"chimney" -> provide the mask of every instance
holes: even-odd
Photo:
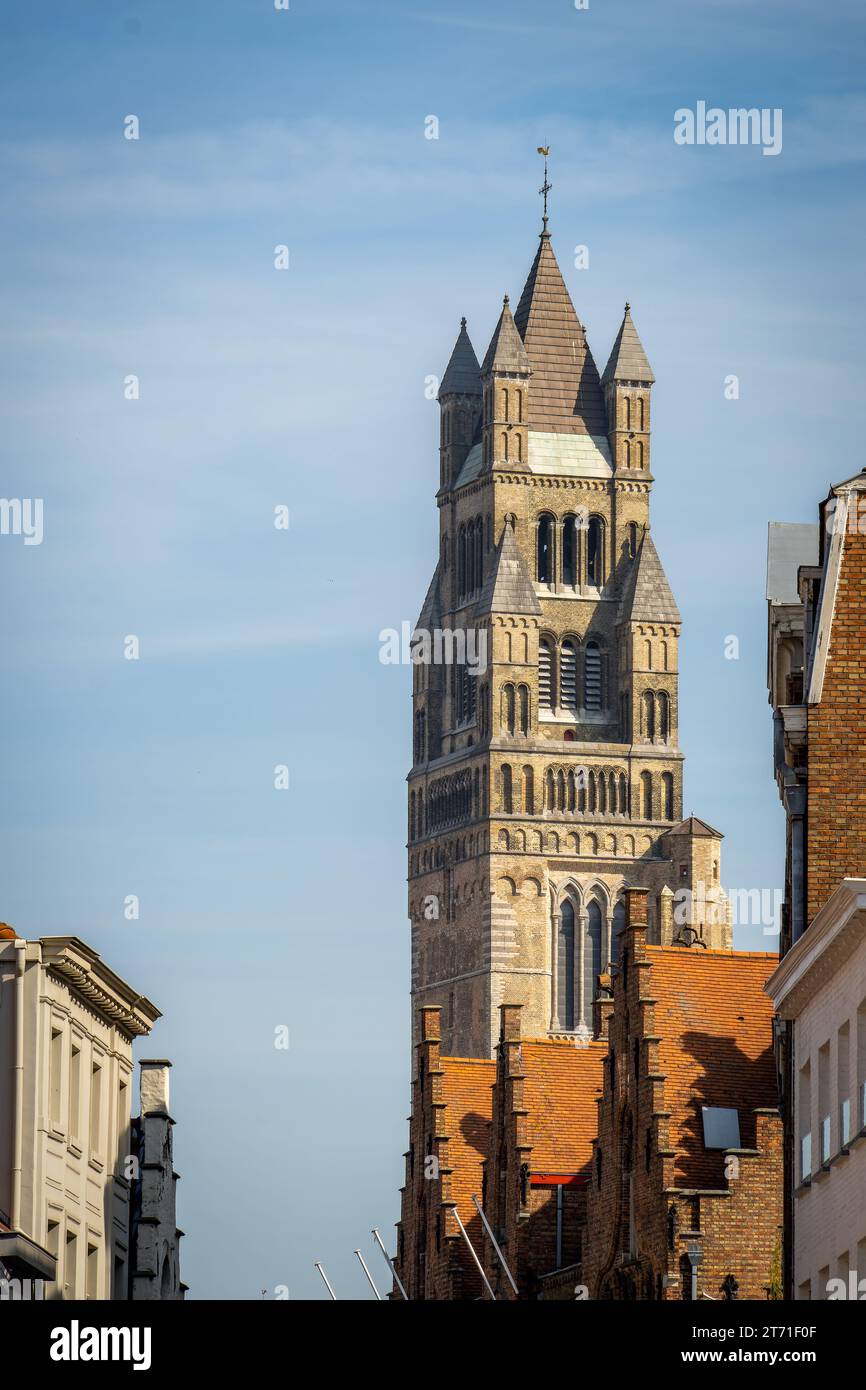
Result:
[[[608,1039],[608,1021],[614,1010],[613,983],[611,975],[607,972],[599,976],[599,986],[600,992],[596,1002],[597,1034],[600,1039],[604,1040]]]
[[[172,1063],[165,1059],[140,1059],[140,1110],[142,1116],[156,1113],[170,1116],[169,1091],[169,1075]]]
[[[669,946],[673,944],[674,935],[673,924],[673,911],[674,895],[671,889],[666,884],[662,889],[660,894],[659,913],[660,920],[659,925],[659,944],[663,946]]]
[[[440,1050],[441,1037],[440,1024],[441,1010],[439,1006],[423,1006],[420,1011],[420,1036],[417,1048],[416,1080],[439,1074],[441,1057]]]
[[[520,1038],[520,1023],[522,1004],[500,1004],[500,1042],[517,1042]]]
[[[626,933],[633,952],[633,961],[646,960],[646,937],[648,914],[648,890],[643,887],[630,887],[625,889],[626,921]]]

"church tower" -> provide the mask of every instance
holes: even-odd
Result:
[[[554,254],[545,218],[539,246],[514,314],[507,297],[480,367],[464,319],[439,391],[441,422],[438,563],[413,636],[414,761],[409,777],[409,907],[411,919],[413,1019],[422,1006],[440,1006],[443,1053],[490,1058],[497,1042],[500,1003],[522,1004],[527,1036],[567,1035],[584,1042],[598,1031],[600,982],[617,960],[626,886],[650,890],[650,940],[694,948],[731,945],[728,903],[719,883],[720,833],[693,817],[683,821],[682,756],[678,741],[678,668],[681,619],[650,532],[650,398],[654,377],[627,306],[606,369],[599,374]]]

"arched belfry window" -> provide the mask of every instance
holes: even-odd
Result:
[[[543,515],[538,519],[537,540],[537,578],[539,583],[553,583],[553,518],[548,515]]]
[[[515,690],[513,684],[507,683],[502,690],[502,706],[501,723],[504,730],[510,734],[515,733]]]
[[[621,939],[625,929],[626,917],[624,900],[620,899],[614,908],[612,926],[611,953],[611,963],[615,965],[619,963],[623,943]]]
[[[587,534],[587,583],[596,587],[602,587],[604,576],[604,524],[601,518],[594,516],[589,519]]]
[[[651,741],[655,738],[656,724],[655,716],[656,712],[655,697],[653,692],[645,691],[641,697],[643,733],[644,738]]]
[[[602,909],[599,903],[593,899],[588,906],[587,915],[586,937],[584,943],[583,1000],[582,1021],[592,1028],[593,1021],[593,1002],[596,994],[598,977],[601,972],[602,932],[603,918]]]
[[[521,684],[518,688],[518,702],[519,732],[525,735],[529,733],[530,713],[530,707],[529,688],[525,685]]]
[[[584,655],[584,706],[587,711],[600,711],[602,707],[602,665],[601,652],[597,642],[591,641],[586,644]]]
[[[560,655],[560,707],[566,710],[576,711],[578,707],[577,694],[577,652],[576,645],[573,639],[567,639],[561,644]]]
[[[670,721],[669,716],[669,697],[667,693],[663,691],[658,693],[657,698],[658,720],[658,728],[659,736],[662,742],[668,742],[670,729],[669,728]]]
[[[628,523],[628,552],[631,559],[635,558],[637,552],[638,532],[637,524],[634,522]]]
[[[513,810],[513,785],[512,770],[510,765],[502,765],[501,772],[501,808],[504,813],[511,813]]]
[[[539,665],[538,672],[539,704],[542,709],[550,710],[552,696],[553,646],[550,638],[542,637],[539,642]]]
[[[557,949],[557,988],[558,1002],[557,1013],[559,1026],[566,1030],[573,1030],[575,1026],[575,957],[576,915],[572,902],[566,897],[561,906],[559,931]]]
[[[474,521],[470,521],[466,528],[466,550],[464,574],[464,593],[468,594],[472,592],[474,585],[475,553],[475,526]]]
[[[576,518],[572,513],[564,518],[562,530],[562,583],[573,586],[577,583],[577,541]]]
[[[674,819],[674,784],[673,775],[669,772],[663,772],[662,779],[663,815],[664,819],[671,821]]]
[[[647,771],[643,771],[640,778],[641,788],[641,813],[643,818],[647,820],[652,820],[652,779],[651,774]]]

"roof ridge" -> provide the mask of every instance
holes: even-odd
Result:
[[[647,943],[646,950],[658,953],[665,953],[682,958],[685,953],[690,959],[703,960],[710,959],[759,960],[763,959],[778,960],[778,953],[774,952],[751,951],[732,948],[707,947],[703,948],[686,948],[679,946]]]

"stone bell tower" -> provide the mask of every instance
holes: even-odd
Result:
[[[409,905],[412,930],[413,1019],[422,1005],[440,1006],[444,1053],[488,1058],[495,1048],[500,1003],[522,1003],[527,1036],[566,1034],[583,1041],[597,1032],[599,978],[617,958],[626,886],[649,890],[649,939],[702,947],[731,945],[729,911],[718,877],[720,834],[694,818],[683,821],[682,756],[678,741],[678,677],[681,619],[650,532],[650,398],[654,377],[627,305],[605,372],[600,376],[553,251],[546,216],[537,251],[515,312],[506,297],[480,367],[464,319],[441,386],[440,547],[438,561],[415,631],[413,764],[409,776]],[[703,904],[694,932],[677,933],[677,903],[690,892]],[[712,883],[695,881],[710,864]]]

